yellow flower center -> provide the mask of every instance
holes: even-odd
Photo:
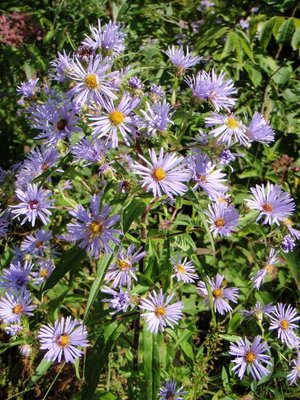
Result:
[[[130,267],[130,263],[128,261],[124,260],[119,260],[118,259],[117,264],[120,270],[121,269],[128,269]]]
[[[61,335],[58,341],[58,343],[61,347],[65,347],[70,343],[69,334],[68,336],[65,332],[63,335]]]
[[[183,265],[182,264],[178,264],[176,267],[178,273],[184,274],[186,271]]]
[[[254,363],[255,359],[256,359],[256,355],[253,352],[249,351],[245,356],[245,358],[246,362],[251,364]]]
[[[292,227],[293,223],[291,219],[287,218],[283,218],[282,221],[286,226],[291,227]]]
[[[273,265],[269,264],[265,266],[265,268],[268,275],[273,275],[275,271],[275,267]]]
[[[12,310],[14,314],[19,315],[21,315],[23,313],[23,309],[24,309],[23,305],[19,304],[18,304],[14,306]]]
[[[166,173],[164,169],[159,167],[157,168],[155,168],[152,173],[152,178],[153,176],[154,180],[158,182],[164,180],[166,177]]]
[[[157,307],[156,307],[155,311],[155,315],[158,317],[162,317],[166,315],[166,311],[165,307],[161,306]]]
[[[225,219],[220,217],[221,218],[216,219],[214,223],[217,228],[222,228],[224,227],[226,223]]]
[[[223,290],[221,288],[217,288],[213,290],[212,293],[215,298],[217,298],[221,296],[222,296],[222,294]]]
[[[92,237],[99,236],[103,233],[104,229],[104,228],[103,224],[102,224],[97,221],[92,221],[89,225],[89,230]]]
[[[281,320],[280,322],[280,326],[283,330],[287,330],[289,326],[289,322],[288,321],[284,319],[285,320]]]
[[[42,268],[39,273],[39,276],[42,278],[47,277],[48,273],[48,270],[46,268]]]
[[[89,74],[85,77],[84,81],[85,85],[90,89],[96,89],[99,85],[99,80],[97,75],[95,74]]]
[[[271,212],[273,211],[273,207],[270,203],[266,203],[262,205],[263,210],[266,212]]]
[[[120,125],[124,120],[124,115],[121,111],[115,110],[109,114],[109,119],[112,124],[116,126]]]
[[[227,118],[227,122],[226,124],[228,128],[232,129],[236,129],[238,126],[238,122],[235,118],[231,117],[229,117]]]

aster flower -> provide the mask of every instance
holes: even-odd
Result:
[[[273,311],[274,307],[271,303],[264,306],[259,302],[257,302],[254,307],[253,307],[249,310],[245,310],[241,311],[241,315],[245,317],[246,319],[250,319],[254,318],[259,321],[261,321],[265,315],[266,315]]]
[[[129,309],[128,308],[133,306],[131,296],[129,291],[124,289],[125,288],[119,288],[118,291],[106,286],[104,286],[102,290],[103,293],[106,293],[113,297],[107,299],[103,299],[102,302],[104,302],[108,303],[108,307],[113,309],[116,311],[114,311],[109,314],[113,315],[121,311],[121,312],[125,312]]]
[[[142,176],[142,187],[146,187],[147,191],[152,191],[155,197],[157,196],[161,197],[164,192],[168,197],[173,198],[173,195],[183,195],[187,190],[187,186],[183,182],[187,182],[189,179],[189,174],[185,166],[184,158],[180,156],[179,157],[174,153],[166,154],[164,157],[164,151],[162,147],[158,158],[153,149],[149,149],[149,153],[151,161],[150,163],[147,159],[140,155],[138,156],[146,163],[147,167],[136,162],[133,167],[133,172]]]
[[[283,237],[281,244],[281,248],[284,253],[288,253],[293,251],[293,250],[296,245],[295,241],[292,237],[291,235],[287,235]]]
[[[21,201],[16,205],[10,206],[12,214],[16,215],[12,218],[16,218],[23,215],[24,217],[21,223],[22,226],[26,221],[31,222],[31,225],[34,226],[37,218],[41,219],[42,223],[46,224],[50,221],[49,217],[52,213],[49,209],[54,207],[51,206],[52,200],[49,200],[49,196],[51,195],[51,190],[45,190],[36,184],[28,184],[26,190],[16,189],[16,198]]]
[[[140,110],[143,115],[143,119],[140,125],[141,129],[147,129],[147,135],[151,136],[155,136],[159,132],[165,132],[167,129],[169,124],[173,124],[171,117],[172,113],[171,112],[172,106],[164,99],[162,102],[158,101],[151,105],[147,101],[146,106],[146,111]]]
[[[135,90],[133,91],[138,91],[143,89],[144,86],[142,82],[138,77],[134,76],[128,80],[128,84],[129,88]]]
[[[267,144],[274,141],[275,132],[274,131],[261,114],[257,112],[255,112],[248,128],[247,129],[246,134],[250,141],[256,141],[265,144]]]
[[[224,281],[224,275],[217,274],[215,278],[211,278],[207,277],[208,284],[211,292],[214,305],[214,310],[220,314],[223,315],[228,312],[232,312],[232,308],[229,304],[229,301],[232,301],[233,303],[237,303],[238,293],[238,288],[226,288],[226,283],[222,281]],[[199,291],[200,296],[204,297],[207,302],[209,301],[209,296],[208,291],[206,285],[204,281],[200,281],[197,286]]]
[[[173,45],[174,46],[169,46],[167,51],[163,51],[169,58],[171,62],[177,69],[178,73],[180,76],[184,74],[185,70],[190,68],[198,63],[203,58],[198,56],[194,56],[189,52],[189,48],[187,46],[186,51],[186,55],[182,46],[178,48],[177,48]]]
[[[147,253],[143,251],[141,246],[135,253],[135,247],[132,243],[125,252],[125,249],[121,249],[118,254],[116,263],[109,266],[105,279],[108,282],[113,281],[112,288],[119,286],[127,285],[129,288],[131,285],[131,280],[133,279],[137,282],[136,272],[136,268],[134,264],[139,262]]]
[[[295,204],[289,193],[283,192],[280,186],[274,185],[268,182],[266,188],[263,184],[260,186],[258,185],[254,188],[250,188],[252,195],[251,199],[247,201],[247,206],[251,209],[260,211],[259,215],[257,219],[258,220],[265,216],[265,221],[264,219],[263,224],[269,224],[276,223],[278,226],[280,221],[289,216],[293,213],[295,208]]]
[[[109,75],[107,72],[111,67],[111,63],[108,59],[104,59],[99,55],[95,57],[91,57],[86,68],[82,65],[78,59],[72,60],[72,68],[70,72],[68,72],[68,77],[75,81],[75,87],[68,92],[70,95],[74,96],[74,102],[82,106],[84,104],[89,105],[92,101],[102,103],[105,98],[116,99],[116,96],[113,92],[112,88],[109,83]]]
[[[210,132],[210,135],[217,138],[217,142],[223,143],[229,146],[234,143],[237,142],[245,146],[248,144],[249,140],[246,134],[246,128],[243,123],[239,120],[235,118],[234,114],[226,115],[228,116],[215,113],[212,113],[211,116],[205,118],[205,122],[207,127],[218,126]]]
[[[54,326],[48,324],[42,326],[39,332],[38,337],[41,344],[41,350],[48,350],[44,357],[47,360],[61,362],[63,359],[67,362],[74,363],[84,352],[77,347],[88,347],[87,335],[87,331],[85,326],[82,322],[75,320],[72,321],[70,316],[65,319],[63,316],[60,320],[55,321]]]
[[[118,133],[120,133],[126,145],[130,146],[132,142],[132,136],[135,137],[135,126],[132,112],[139,102],[138,98],[132,99],[128,94],[124,94],[118,104],[119,105],[115,105],[112,100],[107,100],[106,102],[102,102],[102,112],[97,116],[97,109],[94,115],[89,114],[89,120],[92,121],[89,125],[92,129],[92,135],[97,138],[107,137],[107,140],[111,141],[112,148],[118,148]]]
[[[165,92],[160,85],[152,84],[150,89],[151,95],[151,97],[152,101],[156,101],[160,98],[164,97],[165,96]]]
[[[246,30],[249,28],[249,22],[245,19],[241,18],[239,21],[238,25],[243,29]]]
[[[52,255],[58,254],[56,248],[50,241],[52,238],[52,231],[40,229],[33,233],[25,236],[25,239],[21,243],[20,248],[22,252],[26,253],[30,253],[35,256],[44,256],[48,251]]]
[[[115,56],[119,55],[123,52],[125,48],[124,43],[125,34],[122,29],[120,25],[115,22],[111,21],[104,25],[104,28],[102,29],[100,20],[98,18],[98,29],[90,25],[91,38],[87,34],[85,39],[82,44],[95,50],[100,49],[103,55],[111,56]]]
[[[205,213],[209,218],[207,222],[211,225],[210,230],[215,238],[218,234],[221,236],[230,236],[232,232],[234,232],[237,226],[239,217],[239,213],[234,206],[229,206],[225,203],[216,203],[208,205],[208,211]]]
[[[280,341],[285,344],[290,348],[298,347],[300,343],[300,339],[294,331],[299,329],[299,325],[295,323],[300,320],[300,316],[297,315],[297,310],[290,305],[279,303],[274,307],[273,311],[267,315],[270,317],[270,325],[269,330],[277,330],[277,336]]]
[[[300,354],[298,351],[298,355],[297,359],[292,360],[291,363],[293,367],[290,373],[287,375],[288,383],[291,385],[295,384],[300,377]]]
[[[17,88],[17,93],[22,95],[24,97],[32,97],[36,94],[38,90],[37,83],[39,79],[38,78],[36,79],[31,79],[27,82],[22,82]]]
[[[39,270],[35,272],[32,273],[32,275],[34,282],[36,285],[40,285],[47,280],[52,273],[54,271],[55,267],[53,260],[41,260],[39,263]]]
[[[59,82],[64,82],[67,78],[67,73],[71,71],[72,69],[72,58],[64,50],[63,53],[58,52],[57,58],[53,61],[50,62],[50,64],[53,69],[53,74],[52,72],[49,74],[50,78]]]
[[[28,261],[23,262],[25,263],[18,262],[15,264],[11,263],[9,269],[2,269],[2,274],[0,278],[0,286],[1,288],[17,290],[21,289],[26,287],[26,285],[29,281],[31,272],[33,267],[32,263]]]
[[[112,250],[110,246],[110,241],[118,245],[121,241],[113,235],[120,235],[122,231],[112,228],[112,227],[119,222],[121,216],[117,215],[109,216],[111,211],[111,207],[105,204],[100,211],[101,195],[93,195],[90,201],[90,209],[85,210],[82,205],[78,205],[76,209],[70,213],[75,219],[73,222],[68,224],[68,234],[72,241],[79,241],[79,246],[87,251],[91,257],[98,258],[102,251],[109,254]]]
[[[81,161],[85,161],[84,165],[98,164],[102,165],[106,163],[106,154],[109,147],[108,145],[105,145],[101,139],[96,139],[92,140],[89,138],[83,138],[82,140],[71,148],[71,152],[75,160]]]
[[[229,188],[222,183],[227,181],[223,178],[227,175],[222,173],[220,169],[216,169],[216,166],[212,163],[207,155],[197,152],[188,158],[188,163],[192,176],[192,178],[196,183],[193,189],[199,188],[203,190],[211,197],[217,197],[224,194]]]
[[[187,261],[187,257],[186,257],[182,260],[181,254],[177,254],[177,260],[173,257],[170,259],[173,265],[173,269],[175,273],[171,277],[176,277],[178,281],[182,281],[185,283],[194,283],[197,278],[198,280],[198,276],[199,275],[195,274],[195,268],[192,262],[193,261]]]
[[[283,218],[281,222],[283,223],[283,224],[287,229],[290,235],[297,239],[300,239],[300,230],[293,228],[293,223],[291,219],[287,218]]]
[[[183,392],[183,387],[181,387],[177,389],[177,385],[176,381],[168,380],[167,380],[163,386],[159,390],[159,400],[184,400],[184,395],[188,392],[184,391]]]
[[[150,331],[156,334],[159,330],[164,331],[167,326],[174,328],[174,325],[177,325],[179,320],[182,319],[183,315],[182,311],[183,307],[183,304],[180,300],[170,305],[170,303],[174,296],[174,294],[172,294],[165,299],[165,296],[160,289],[160,293],[158,294],[154,291],[148,295],[148,298],[142,299],[139,308],[146,311],[140,315],[146,319],[147,326]]]
[[[232,362],[236,365],[232,369],[238,376],[242,380],[245,373],[249,374],[255,379],[260,380],[271,373],[270,369],[265,367],[272,366],[271,360],[270,362],[271,357],[265,353],[270,351],[269,347],[266,342],[262,341],[260,337],[256,336],[252,343],[246,338],[239,338],[236,344],[231,344],[229,354],[236,357]]]
[[[5,333],[10,336],[15,336],[24,328],[18,323],[13,323],[15,324],[8,325],[4,327]]]
[[[19,322],[22,316],[33,316],[32,312],[36,307],[31,303],[32,301],[29,292],[23,288],[19,291],[7,292],[0,300],[0,318],[6,323],[14,323]]]
[[[213,69],[208,73],[202,70],[195,76],[187,77],[185,81],[189,86],[192,91],[192,94],[195,99],[202,101],[207,101],[211,103],[217,112],[223,109],[229,111],[234,106],[236,102],[236,98],[230,97],[238,92],[237,91],[231,79],[225,80],[225,73],[221,72],[218,76]]]
[[[260,269],[256,274],[251,277],[251,281],[253,282],[255,288],[259,290],[260,287],[264,281],[267,275],[271,276],[273,279],[276,275],[277,268],[274,266],[279,263],[278,252],[273,248],[271,248],[265,265],[264,268]]]
[[[224,151],[223,149],[219,155],[220,161],[221,166],[222,165],[229,165],[230,163],[230,162],[234,161],[235,157],[235,155],[228,149],[224,149]],[[230,168],[233,170],[231,167]]]

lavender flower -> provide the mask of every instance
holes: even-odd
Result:
[[[298,325],[295,322],[300,320],[300,316],[297,315],[296,309],[289,305],[279,303],[274,308],[272,312],[268,314],[271,323],[269,329],[272,330],[277,330],[277,336],[280,341],[285,344],[290,348],[298,347],[300,343],[300,338],[295,334],[294,330],[299,329]]]
[[[214,306],[214,310],[223,316],[227,312],[231,312],[232,308],[229,304],[229,300],[237,304],[238,292],[238,288],[226,288],[226,284],[225,284],[223,275],[217,274],[215,278],[211,278],[207,277],[208,284],[209,284],[212,295]],[[209,301],[209,296],[208,291],[206,285],[204,281],[200,281],[198,284],[198,288],[200,296],[204,297],[207,302]]]
[[[72,321],[70,316],[66,318],[63,317],[55,322],[53,327],[49,324],[42,326],[39,332],[38,337],[40,341],[42,350],[48,350],[44,357],[47,360],[60,362],[63,358],[67,362],[73,363],[84,353],[78,347],[88,347],[87,335],[87,331],[85,326],[82,322],[75,320]]]
[[[23,329],[21,325],[19,323],[15,323],[10,325],[4,327],[4,329],[6,334],[10,336],[15,336]]]
[[[245,19],[241,18],[239,21],[238,25],[242,28],[241,29],[247,30],[249,27],[249,22]]]
[[[1,288],[17,290],[25,288],[27,283],[29,282],[30,276],[33,266],[32,262],[25,261],[23,266],[21,262],[17,262],[17,264],[12,263],[8,269],[3,269],[0,284]]]
[[[176,381],[168,380],[170,381],[167,380],[164,385],[164,386],[159,389],[159,400],[184,400],[184,397],[181,396],[183,396],[188,392],[184,391],[183,392],[183,387],[181,387],[177,389],[177,385]]]
[[[23,344],[25,345],[20,346],[19,350],[21,355],[24,357],[28,358],[30,355],[32,351],[32,347],[28,344]]]
[[[177,68],[177,72],[180,77],[184,74],[185,70],[190,68],[198,63],[203,58],[198,56],[193,56],[193,55],[189,53],[189,49],[187,46],[185,55],[183,47],[177,48],[173,45],[172,47],[168,47],[168,50],[163,52],[169,57],[169,58],[172,64]]]
[[[171,117],[171,106],[164,98],[163,102],[156,102],[151,106],[147,101],[146,106],[146,111],[140,110],[143,115],[144,119],[141,123],[141,128],[147,130],[147,135],[151,136],[155,136],[159,132],[165,132],[167,129],[169,124],[173,124]]]
[[[35,256],[44,256],[47,252],[52,255],[56,255],[57,251],[54,245],[49,242],[52,238],[52,232],[48,230],[38,230],[32,234],[26,235],[25,239],[21,243],[20,250],[25,253],[30,253]]]
[[[113,236],[115,235],[120,235],[121,231],[111,228],[120,220],[120,216],[116,215],[109,217],[111,210],[111,206],[105,205],[99,210],[101,198],[101,195],[93,195],[90,201],[91,210],[85,210],[82,205],[78,205],[76,209],[70,213],[75,219],[73,222],[68,224],[68,234],[73,241],[79,241],[79,246],[85,249],[89,254],[92,257],[98,258],[102,251],[108,253],[112,251],[109,242],[119,244],[120,240]]]
[[[142,250],[142,246],[134,253],[135,247],[132,243],[125,252],[124,248],[120,250],[118,254],[116,263],[109,266],[105,279],[108,283],[113,280],[112,288],[119,286],[127,285],[129,288],[131,285],[131,280],[133,279],[137,282],[136,271],[136,267],[132,266],[140,261],[146,254],[146,252]]]
[[[52,273],[54,271],[55,267],[53,260],[43,260],[39,262],[39,270],[35,272],[32,273],[32,276],[36,285],[40,285],[47,280]]]
[[[298,355],[297,359],[292,360],[291,363],[293,365],[293,369],[292,370],[287,376],[288,381],[290,385],[291,385],[295,384],[300,377],[300,354],[298,351]]]
[[[51,215],[51,211],[49,209],[54,207],[51,206],[52,200],[49,200],[49,196],[51,195],[51,191],[43,189],[36,184],[28,184],[26,190],[16,189],[16,195],[20,202],[20,203],[11,207],[11,213],[15,214],[14,218],[24,215],[21,225],[22,225],[27,221],[31,222],[31,225],[34,226],[38,217],[45,225],[50,221],[49,216]]]
[[[75,159],[79,161],[85,161],[84,165],[98,164],[102,165],[106,163],[106,154],[109,146],[104,144],[102,140],[100,139],[91,140],[90,138],[83,138],[82,140],[71,148],[71,152]]]
[[[293,250],[296,245],[295,241],[292,237],[291,235],[287,235],[283,237],[281,244],[281,248],[284,253],[288,253],[293,251]]]
[[[170,305],[170,303],[174,296],[174,294],[166,297],[162,292],[161,289],[159,295],[154,291],[148,295],[148,298],[143,298],[139,307],[146,311],[140,316],[145,317],[148,329],[152,332],[156,334],[159,330],[164,331],[167,326],[174,327],[183,316],[182,310],[183,308],[183,304],[180,300]]]
[[[282,222],[284,226],[288,229],[289,234],[297,239],[300,239],[300,230],[293,228],[293,223],[291,219],[287,218],[283,218],[281,222]]]
[[[278,255],[278,254],[274,248],[271,248],[266,263],[265,267],[258,271],[255,275],[251,277],[251,281],[254,283],[254,287],[259,290],[260,287],[264,281],[266,276],[269,275],[274,279],[276,275],[277,268],[274,266],[279,262]]]
[[[171,277],[176,277],[178,281],[182,281],[185,283],[194,283],[197,278],[198,280],[198,276],[199,275],[195,274],[195,268],[192,262],[193,261],[187,261],[187,257],[186,257],[182,260],[181,254],[177,254],[177,260],[173,257],[171,257],[171,261],[173,264],[173,268],[175,273]]]
[[[254,318],[259,321],[262,321],[263,317],[273,311],[274,307],[271,303],[266,305],[266,306],[261,305],[260,302],[257,302],[254,307],[253,307],[249,310],[244,310],[240,313],[247,319],[251,319]]]
[[[227,165],[235,159],[235,157],[229,149],[223,149],[219,155],[220,159],[220,164],[223,165]]]
[[[247,129],[246,134],[250,141],[256,141],[265,144],[267,144],[274,141],[275,132],[274,131],[271,127],[265,120],[263,116],[259,113],[255,112],[248,128]]]
[[[273,365],[270,361],[271,357],[263,353],[271,351],[270,350],[266,342],[262,341],[260,337],[256,336],[252,343],[246,338],[239,338],[236,344],[231,344],[229,354],[236,357],[233,361],[235,365],[232,369],[238,376],[241,380],[246,372],[251,374],[254,379],[260,380],[264,377],[269,375],[271,371],[265,367]],[[265,364],[266,366],[262,365]]]
[[[237,93],[237,91],[231,79],[225,80],[225,73],[221,72],[218,76],[213,69],[208,73],[202,70],[196,76],[188,77],[185,80],[189,86],[192,91],[192,94],[195,99],[202,101],[209,101],[217,112],[223,109],[229,111],[236,104],[236,99],[231,96]]]
[[[133,89],[134,91],[141,90],[142,90],[144,85],[138,77],[134,76],[135,77],[131,77],[128,81],[128,84],[129,88]]]
[[[248,144],[249,140],[246,134],[246,128],[241,121],[237,119],[231,114],[226,116],[215,113],[212,113],[210,117],[206,117],[205,120],[206,126],[210,127],[217,125],[217,127],[210,132],[211,136],[219,138],[216,140],[229,146],[235,142],[237,142],[245,146]]]
[[[31,304],[31,300],[30,293],[23,288],[19,291],[11,292],[7,292],[4,297],[1,298],[0,303],[0,318],[6,323],[12,323],[19,322],[22,316],[31,316],[33,315],[31,311],[36,307]]]
[[[251,199],[247,201],[247,206],[251,209],[260,211],[259,215],[257,219],[258,220],[265,216],[263,224],[269,224],[276,223],[278,226],[280,221],[289,216],[294,212],[295,206],[294,200],[291,198],[289,193],[284,192],[279,186],[271,184],[268,182],[266,188],[263,184],[260,186],[256,184],[256,188],[250,188],[252,195]]]
[[[59,82],[63,82],[67,79],[67,75],[72,69],[72,58],[64,50],[63,53],[58,52],[57,58],[53,61],[50,62],[50,64],[53,69],[53,73],[50,73],[50,78]]]
[[[36,79],[31,79],[27,82],[23,82],[17,87],[17,91],[19,95],[20,94],[24,97],[34,97],[38,90],[37,85],[37,83],[39,79],[38,78]]]
[[[137,163],[135,163],[133,167],[134,173],[138,174],[142,176],[142,187],[146,187],[147,191],[152,191],[155,196],[161,196],[164,192],[168,197],[172,198],[172,195],[181,195],[185,193],[188,187],[183,182],[187,182],[189,179],[189,174],[185,166],[184,159],[183,157],[178,157],[175,153],[171,153],[164,156],[164,151],[162,147],[158,159],[154,150],[150,148],[149,153],[151,161],[150,163],[144,156],[139,155],[141,159],[145,162],[147,166]]]
[[[152,84],[150,90],[151,94],[151,98],[153,101],[157,101],[158,99],[163,97],[165,96],[165,92],[162,88],[162,87],[155,84]]]
[[[232,232],[234,232],[236,227],[238,223],[239,215],[238,211],[236,210],[234,206],[229,206],[225,203],[216,203],[208,205],[208,210],[206,214],[209,218],[207,222],[211,225],[210,230],[215,238],[218,234],[221,236],[230,236]]]
[[[103,299],[102,302],[104,302],[108,303],[109,308],[111,308],[115,310],[109,314],[113,315],[121,311],[122,312],[126,312],[128,308],[133,306],[130,293],[129,291],[119,287],[119,291],[109,288],[111,287],[104,286],[102,290],[103,293],[106,293],[113,297],[107,299]]]

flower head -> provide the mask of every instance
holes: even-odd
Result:
[[[248,128],[247,129],[246,134],[248,137],[250,141],[256,141],[265,144],[267,144],[274,141],[275,139],[274,140],[275,133],[271,126],[269,125],[261,114],[257,112],[255,112]]]
[[[300,354],[298,351],[298,355],[297,359],[292,360],[291,363],[293,366],[292,371],[287,375],[288,383],[291,385],[295,384],[300,377]]]
[[[36,79],[31,79],[27,82],[22,82],[17,88],[17,93],[23,95],[23,97],[32,97],[36,94],[38,90],[37,83],[39,79],[38,78]]]
[[[178,69],[178,73],[179,75],[183,75],[186,69],[188,69],[197,64],[202,58],[203,57],[197,56],[193,56],[193,55],[189,53],[189,49],[187,46],[185,55],[184,50],[182,46],[178,48],[177,49],[174,45],[170,47],[169,47],[167,51],[163,51],[169,58],[173,65]]]
[[[207,222],[211,225],[210,230],[216,238],[218,234],[221,236],[230,236],[235,229],[238,223],[239,216],[238,212],[234,206],[229,206],[225,203],[214,203],[209,205],[208,206],[208,210],[206,214],[209,218]]]
[[[198,276],[199,275],[195,274],[195,268],[192,262],[193,261],[187,261],[187,257],[186,256],[183,260],[180,254],[177,254],[177,260],[173,257],[171,257],[171,261],[173,265],[174,275],[173,273],[172,277],[176,277],[178,281],[182,281],[186,283],[194,283],[197,278],[198,280]]]
[[[171,117],[172,113],[171,112],[171,106],[165,99],[162,101],[158,101],[151,105],[147,101],[146,106],[146,111],[140,110],[143,115],[143,120],[139,126],[147,130],[147,135],[152,136],[156,135],[157,132],[165,132],[167,129],[169,124],[173,124]]]
[[[0,303],[0,318],[6,323],[12,323],[19,322],[22,316],[33,316],[32,312],[35,308],[35,306],[31,304],[31,300],[30,293],[25,289],[23,288],[19,291],[7,292],[4,297],[1,298]]]
[[[254,307],[253,307],[249,310],[244,310],[240,313],[247,319],[251,319],[254,318],[259,321],[261,321],[265,315],[273,311],[274,307],[272,304],[268,304],[265,306],[261,305],[260,302],[257,302]]]
[[[277,270],[276,265],[279,261],[278,254],[274,248],[271,248],[265,265],[264,268],[260,269],[256,274],[251,277],[251,281],[253,282],[255,288],[259,290],[260,286],[264,283],[265,278],[269,275],[270,276],[274,279],[276,275]]]
[[[284,253],[288,253],[293,251],[293,250],[296,245],[295,241],[291,235],[287,235],[283,237],[281,244],[281,248]]]
[[[109,308],[111,308],[115,310],[116,311],[111,312],[112,315],[117,313],[121,311],[122,312],[126,312],[128,308],[133,306],[131,296],[129,291],[119,287],[118,291],[106,286],[104,286],[102,290],[103,293],[106,293],[111,296],[113,296],[108,299],[103,299],[102,302],[104,302],[108,303]]]
[[[229,146],[234,143],[237,142],[245,146],[248,144],[249,140],[246,134],[246,128],[243,123],[239,120],[232,114],[226,115],[228,116],[215,113],[212,113],[210,117],[205,117],[205,122],[208,127],[211,127],[217,125],[217,127],[210,132],[210,135],[217,138],[217,141],[225,144]]]
[[[184,400],[184,395],[188,392],[183,391],[183,387],[181,387],[177,388],[177,384],[176,381],[168,380],[167,380],[163,386],[159,390],[159,400]]]
[[[1,278],[0,287],[8,289],[18,290],[26,287],[26,284],[29,282],[30,276],[33,266],[32,262],[25,261],[24,263],[18,262],[16,264],[12,263],[8,269],[3,269]]]
[[[40,285],[47,280],[50,275],[51,275],[55,268],[55,266],[53,260],[41,260],[39,263],[39,270],[35,272],[32,273],[32,276],[36,285]]]

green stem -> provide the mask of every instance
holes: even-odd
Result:
[[[58,377],[62,371],[65,365],[65,362],[64,362],[59,370],[56,375],[54,379],[48,389],[45,395],[42,400],[46,400],[47,398],[47,396],[52,388],[54,384],[58,378]]]

